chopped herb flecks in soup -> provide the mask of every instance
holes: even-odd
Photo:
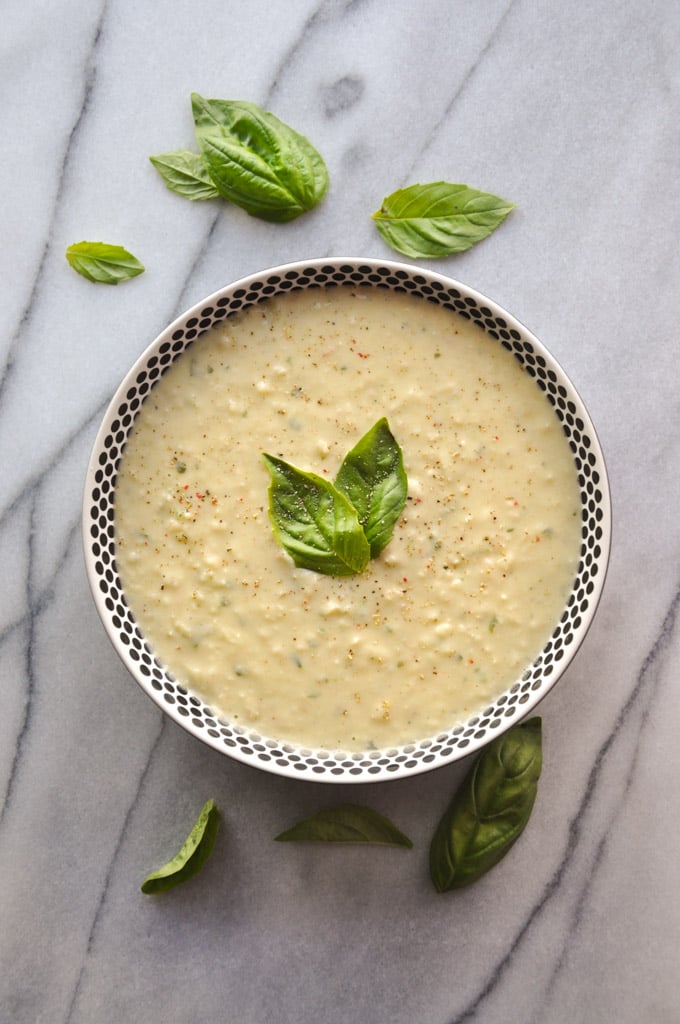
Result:
[[[319,749],[361,750],[394,746],[436,734],[484,708],[521,674],[547,641],[562,611],[577,568],[580,533],[579,493],[573,458],[560,424],[541,390],[508,351],[468,320],[416,297],[381,290],[341,287],[285,294],[243,311],[199,338],[154,387],[137,417],[119,469],[116,496],[117,565],[130,607],[154,650],[175,676],[231,721],[267,736]],[[334,482],[345,454],[384,416],[401,447],[408,484],[407,500],[388,544],[360,573],[336,577],[297,567],[277,541],[269,516],[269,475],[263,452]]]

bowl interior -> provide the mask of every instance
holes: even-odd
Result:
[[[114,396],[96,438],[88,468],[84,500],[83,530],[86,564],[96,606],[108,634],[123,661],[147,694],[171,717],[200,740],[242,761],[279,774],[323,781],[354,782],[376,781],[423,772],[466,756],[524,717],[553,686],[577,652],[592,620],[603,587],[610,547],[611,513],[606,471],[600,446],[585,407],[567,376],[543,345],[506,311],[470,288],[438,274],[392,262],[357,259],[335,259],[295,263],[265,271],[224,288],[183,314],[153,342],[126,376]],[[490,706],[464,723],[401,747],[357,753],[305,749],[229,723],[180,683],[155,655],[128,607],[116,567],[114,507],[116,476],[125,444],[138,411],[157,380],[201,334],[230,316],[277,294],[293,290],[347,285],[404,291],[451,310],[474,323],[513,355],[544,393],[569,442],[581,495],[581,546],[577,573],[562,615],[539,656]]]

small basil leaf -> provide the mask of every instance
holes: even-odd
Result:
[[[193,201],[210,199],[219,197],[219,193],[211,179],[205,162],[201,155],[185,150],[179,150],[174,152],[156,155],[149,158],[151,162],[163,179],[168,189]]]
[[[370,557],[370,549],[355,510],[346,498],[328,481],[314,474],[301,471],[280,459],[264,454],[264,459],[271,477],[269,513],[276,538],[298,567],[309,569],[328,575],[349,575],[363,571]]]
[[[364,843],[399,846],[412,849],[412,841],[405,835],[388,819],[369,807],[361,805],[345,804],[322,810],[298,823],[275,837],[275,841],[316,841],[342,843]]]
[[[344,459],[334,485],[347,497],[356,510],[370,547],[371,558],[376,557],[390,541],[395,524],[405,505],[407,494],[407,479],[403,464],[402,451],[391,432],[387,420],[383,417],[364,436]]]
[[[220,818],[219,812],[212,799],[209,799],[202,809],[197,820],[177,854],[167,863],[147,876],[141,886],[142,893],[153,894],[163,892],[187,881],[198,873],[211,855],[218,834]]]
[[[207,100],[194,93],[191,99],[198,143],[211,177],[220,194],[252,215],[269,221],[286,222],[317,205],[326,193],[329,183],[327,168],[321,156],[308,139],[268,112],[254,104],[243,101]]]
[[[92,242],[82,241],[68,247],[65,254],[69,263],[79,274],[93,282],[113,285],[141,274],[145,269],[141,262],[123,247],[101,242]]]
[[[541,719],[536,717],[511,729],[488,745],[479,755],[440,822],[432,840],[430,851],[430,873],[435,889],[440,892],[463,887],[477,880],[502,859],[516,841],[528,822],[534,803],[542,764]]]
[[[372,215],[381,236],[395,250],[408,256],[429,258],[440,257],[464,251],[491,234],[513,209],[515,205],[496,196],[462,185],[440,181],[426,184],[415,184],[396,191],[384,199],[380,210]]]

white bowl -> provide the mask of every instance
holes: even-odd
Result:
[[[97,610],[113,645],[137,682],[164,712],[199,740],[238,760],[276,774],[325,782],[366,782],[400,778],[435,768],[467,756],[526,716],[556,683],[575,655],[593,619],[604,582],[610,547],[611,511],[608,483],[602,452],[587,411],[568,377],[542,344],[510,314],[480,293],[441,274],[394,262],[359,258],[335,258],[293,263],[267,270],[228,285],[182,314],[148,347],[121,383],[110,404],[95,441],[88,468],[84,498],[83,529],[86,566]],[[351,753],[295,747],[228,722],[176,679],[156,655],[131,614],[116,568],[114,505],[116,477],[125,443],[139,408],[161,375],[203,333],[236,311],[247,308],[279,293],[330,284],[372,287],[410,293],[469,318],[513,355],[541,389],[561,424],[572,452],[581,495],[581,549],[576,577],[563,611],[542,651],[517,679],[482,712],[433,736],[424,737],[398,748]]]

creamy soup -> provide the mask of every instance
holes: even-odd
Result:
[[[372,289],[344,287],[285,294],[234,316],[196,340],[152,389],[135,422],[118,472],[115,511],[117,565],[131,610],[156,653],[175,675],[228,720],[266,736],[314,748],[354,751],[398,745],[441,732],[486,706],[520,675],[546,642],[561,613],[575,575],[580,539],[579,495],[574,462],[561,426],[537,384],[502,346],[459,315],[412,296]],[[269,478],[263,451],[333,480],[347,451],[384,415],[402,449],[409,497],[390,544],[360,575],[334,578],[296,567],[274,537],[268,513]]]

